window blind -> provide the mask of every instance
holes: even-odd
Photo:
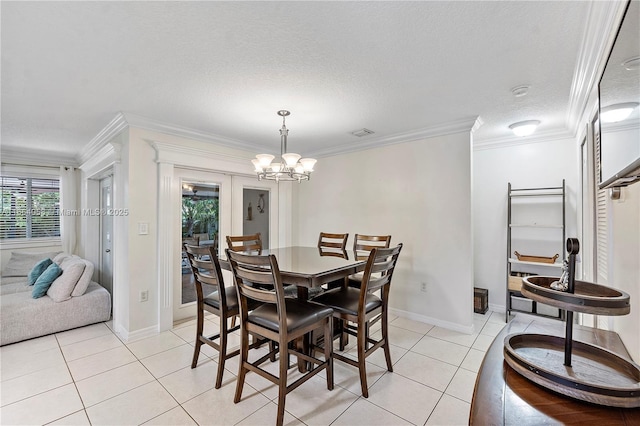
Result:
[[[597,188],[598,183],[596,183],[596,200],[595,204],[596,226],[596,277],[598,283],[607,284],[608,270],[608,228],[607,199],[606,190]],[[594,131],[595,176],[601,177],[601,161],[600,138],[599,132]],[[598,125],[597,121],[594,126]]]
[[[15,239],[60,237],[60,186],[59,179],[49,179],[7,176],[1,176],[1,208],[2,214],[0,218],[0,239]]]

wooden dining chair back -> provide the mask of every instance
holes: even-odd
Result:
[[[229,328],[226,320],[239,314],[239,305],[236,291],[233,286],[225,287],[220,265],[214,246],[197,246],[185,244],[184,248],[191,268],[196,291],[197,315],[196,338],[191,368],[196,368],[202,344],[206,344],[219,351],[217,374],[215,388],[220,388],[223,376],[225,360],[239,354],[239,349],[227,354],[227,340],[228,334],[238,330],[239,326]],[[208,337],[203,334],[205,311],[215,314],[219,317],[220,328],[218,333]]]
[[[367,259],[374,248],[389,248],[391,241],[391,235],[371,235],[355,234],[353,247],[355,259],[362,260]],[[363,274],[359,273],[348,276],[348,285],[355,287],[360,287]]]
[[[319,328],[323,328],[325,342],[331,342],[331,329],[332,309],[324,306],[296,299],[285,298],[282,280],[277,261],[274,255],[264,256],[249,255],[227,249],[227,254],[234,278],[239,298],[241,331],[241,356],[234,403],[240,402],[247,372],[254,372],[278,385],[278,408],[276,425],[282,425],[283,421],[286,395],[303,383],[321,371],[326,370],[327,388],[331,391],[334,386],[333,377],[332,344],[324,344],[324,360],[316,358],[313,354],[303,353],[297,350],[293,342]],[[248,361],[249,345],[249,335],[267,338],[278,343],[276,348],[252,363]],[[292,354],[315,366],[287,387],[287,377],[290,366],[289,359]],[[278,378],[259,366],[275,355],[279,356],[279,373]],[[261,302],[261,306],[251,311],[247,309],[250,301]],[[266,289],[271,286],[271,290]]]
[[[313,301],[332,308],[335,317],[343,323],[342,332],[355,336],[357,341],[357,360],[335,353],[334,358],[359,368],[362,395],[368,398],[368,389],[366,373],[366,358],[379,348],[383,348],[388,371],[393,371],[390,353],[388,333],[388,302],[392,278],[403,245],[399,244],[393,248],[372,248],[366,264],[360,288],[345,287],[337,291],[324,293]],[[371,338],[368,333],[369,325],[374,320],[381,320],[381,338],[377,340]],[[380,296],[373,295],[380,289]]]
[[[235,252],[244,252],[249,253],[256,254],[260,255],[262,251],[262,242],[260,232],[255,234],[238,236],[227,236],[226,238],[228,249]]]
[[[318,242],[317,244],[318,248],[345,250],[347,242],[348,237],[349,233],[330,233],[320,232]]]
[[[357,256],[364,259],[368,258],[369,254],[373,248],[389,248],[391,241],[391,235],[373,235],[355,234],[354,239],[353,249]]]

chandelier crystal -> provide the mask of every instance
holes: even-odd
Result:
[[[259,180],[263,179],[279,181],[298,181],[309,180],[315,164],[318,160],[311,158],[302,158],[299,154],[287,152],[287,142],[288,130],[285,124],[285,117],[291,114],[286,110],[281,110],[276,113],[283,118],[282,128],[280,129],[281,141],[281,156],[282,162],[273,162],[275,156],[268,154],[258,154],[252,161]]]

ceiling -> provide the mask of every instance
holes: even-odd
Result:
[[[474,133],[474,141],[492,141],[511,136],[508,125],[523,120],[540,120],[539,134],[566,132],[572,87],[592,2],[523,1],[363,2],[1,2],[2,150],[49,153],[75,157],[120,111],[215,136],[256,150],[279,153],[280,109],[288,109],[289,150],[311,157],[350,151],[376,143],[468,124],[479,117],[483,125]],[[528,95],[515,98],[510,89],[523,84],[530,86]],[[359,138],[350,133],[363,127],[376,133]]]

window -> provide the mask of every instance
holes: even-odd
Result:
[[[1,188],[2,195],[1,204],[2,214],[0,218],[0,240],[14,239],[45,238],[60,236],[60,184],[59,179],[49,179],[3,176],[1,178],[2,183]]]

